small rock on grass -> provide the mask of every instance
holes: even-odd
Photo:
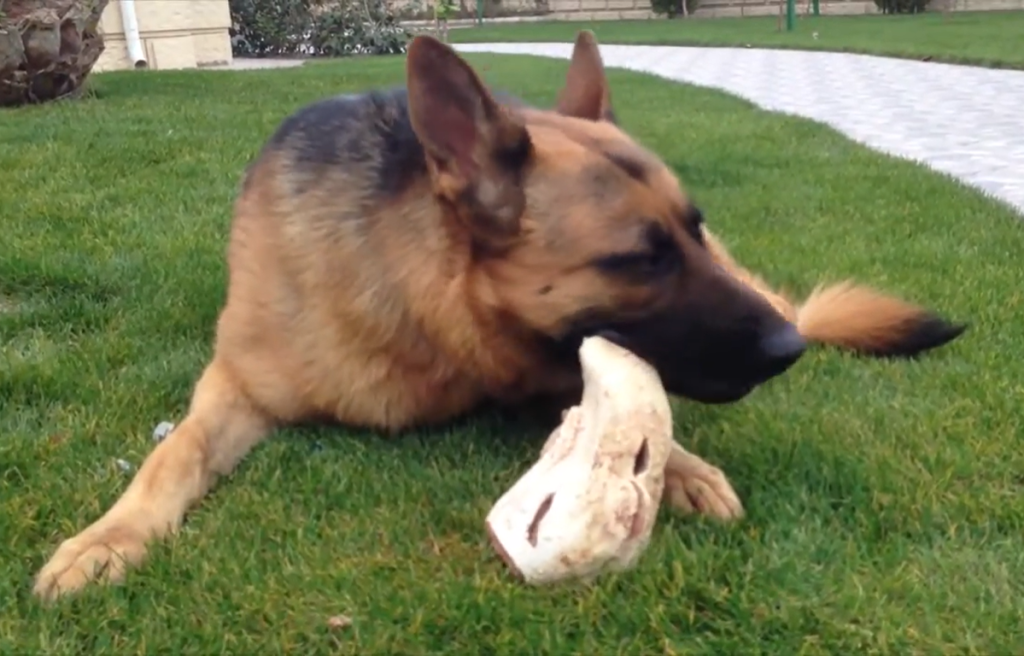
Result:
[[[156,427],[153,432],[152,437],[155,442],[162,442],[174,429],[176,424],[166,421],[161,421]]]
[[[340,630],[349,627],[352,623],[352,619],[345,615],[336,615],[329,618],[327,622],[328,627],[333,630]]]
[[[155,442],[161,442],[174,430],[175,424],[168,421],[163,421],[157,425],[153,432],[152,437]],[[120,470],[125,473],[130,473],[134,470],[134,466],[128,461],[119,458],[115,460],[115,463]]]

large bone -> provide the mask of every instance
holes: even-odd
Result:
[[[509,567],[529,584],[549,583],[568,578],[590,579],[602,572],[631,568],[648,544],[665,487],[665,469],[671,453],[683,450],[673,442],[671,408],[657,372],[647,363],[626,350],[602,338],[592,337],[585,339],[579,351],[584,385],[582,403],[567,410],[561,425],[550,435],[537,462],[495,503],[486,520],[490,541]]]

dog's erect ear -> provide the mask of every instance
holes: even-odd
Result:
[[[519,234],[520,218],[525,206],[525,197],[521,184],[522,175],[531,154],[531,143],[525,126],[494,100],[470,66],[450,48],[434,38],[420,35],[414,38],[408,47],[407,62],[407,80],[411,123],[426,152],[436,193],[451,205],[462,224],[469,229],[476,243],[485,247],[499,249],[508,244]]]
[[[563,115],[595,121],[602,120],[615,123],[615,119],[611,104],[611,96],[596,38],[592,32],[587,30],[579,32],[576,40],[565,84],[558,98],[555,111]]]

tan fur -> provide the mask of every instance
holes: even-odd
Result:
[[[228,475],[245,454],[268,433],[270,422],[238,389],[236,380],[228,368],[215,359],[206,369],[197,383],[188,416],[146,459],[123,495],[101,518],[76,536],[64,542],[36,580],[35,594],[51,599],[61,591],[77,590],[92,580],[117,581],[123,579],[127,566],[139,564],[145,557],[147,541],[161,538],[178,529],[187,509],[206,494],[218,475]]]
[[[850,281],[815,288],[799,309],[797,323],[798,328],[808,339],[857,351],[884,351],[891,343],[901,340],[925,311],[920,307]]]
[[[714,260],[736,278],[756,291],[770,303],[774,309],[784,316],[789,321],[797,323],[798,308],[782,293],[774,290],[760,277],[750,272],[736,262],[719,239],[705,227],[703,232],[706,245]]]
[[[709,250],[716,261],[738,279],[758,292],[779,312],[795,324],[802,335],[810,341],[860,352],[884,352],[903,340],[927,312],[920,306],[851,281],[817,286],[802,303],[795,303],[783,293],[772,289],[761,277],[748,271],[735,261],[718,238],[705,229],[704,234]]]

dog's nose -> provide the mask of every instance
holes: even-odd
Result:
[[[760,347],[765,369],[765,375],[769,378],[782,373],[795,363],[803,355],[807,345],[805,340],[794,325],[787,322],[781,327],[775,329],[761,339]]]

